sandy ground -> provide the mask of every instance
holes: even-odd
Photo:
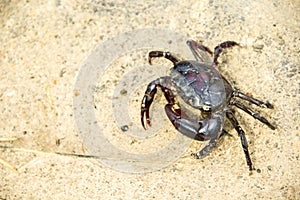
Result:
[[[299,24],[300,0],[268,1],[225,0],[220,3],[212,0],[198,1],[133,1],[129,4],[122,1],[105,2],[89,1],[11,1],[5,0],[0,2],[0,64],[1,68],[0,79],[0,138],[19,138],[12,142],[1,142],[0,157],[17,169],[4,165],[0,165],[0,199],[268,199],[300,199],[299,141],[299,73],[300,31]],[[126,79],[125,75],[134,70],[137,65],[151,68],[147,63],[145,55],[149,49],[136,49],[140,45],[146,48],[148,44],[155,43],[155,48],[164,48],[164,41],[175,45],[189,38],[204,41],[205,45],[212,48],[224,40],[233,40],[239,42],[244,48],[234,48],[221,56],[220,70],[236,88],[263,100],[268,100],[274,104],[274,110],[254,108],[278,127],[274,131],[238,110],[236,115],[245,131],[250,145],[249,149],[256,169],[250,176],[244,157],[238,136],[231,127],[229,131],[235,137],[225,137],[223,142],[208,156],[201,160],[192,159],[190,154],[199,150],[202,143],[184,139],[176,145],[183,148],[183,152],[175,151],[172,161],[167,160],[161,168],[160,149],[151,162],[136,162],[136,168],[120,165],[114,161],[119,160],[126,162],[135,158],[118,157],[114,154],[109,154],[109,147],[102,148],[100,143],[109,140],[109,144],[124,152],[135,153],[143,158],[143,154],[156,152],[178,135],[161,110],[165,102],[162,97],[158,97],[151,115],[153,119],[153,127],[147,133],[141,128],[139,116],[139,104],[147,84],[154,76],[145,77],[142,70],[136,80]],[[76,98],[81,97],[84,93],[77,84],[80,78],[83,83],[93,82],[94,110],[102,135],[98,137],[93,132],[85,133],[84,128],[78,123],[84,121],[91,125],[86,109],[79,113],[81,103],[76,105]],[[143,41],[143,37],[136,37],[123,41],[119,37],[126,32],[135,33],[146,28],[150,31],[144,35],[147,41]],[[123,111],[118,112],[123,107],[114,99],[121,99],[122,94],[130,99],[128,112],[131,119],[127,119]],[[95,70],[96,80],[87,77],[81,78],[82,69],[90,65],[94,66],[89,73]],[[136,91],[132,92],[129,87],[118,90],[117,86],[125,76],[125,81],[135,83]],[[154,28],[176,33],[183,36],[177,38],[159,31],[158,36],[151,36],[150,32]],[[132,43],[136,41],[139,45],[133,47],[132,51],[119,55],[120,47]],[[167,49],[180,55],[189,48]],[[165,74],[163,70],[152,69],[156,75]],[[104,49],[102,44],[111,44],[113,40],[112,49]],[[113,57],[116,48],[117,55],[111,63],[103,63]],[[120,125],[128,125],[128,132],[122,132]],[[97,69],[103,65],[107,68],[100,73]],[[161,158],[166,155],[173,156],[169,149]],[[139,138],[127,133],[140,133]],[[151,137],[146,137],[151,130],[155,130]],[[157,164],[159,170],[152,170],[152,166]],[[96,157],[83,157],[79,155],[91,155]],[[169,67],[170,63],[160,61]],[[117,90],[119,96],[114,96]],[[60,155],[54,152],[65,153]]]

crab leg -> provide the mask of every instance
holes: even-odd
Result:
[[[233,99],[230,102],[230,104],[235,106],[242,110],[253,117],[253,118],[257,119],[261,122],[265,124],[270,128],[273,130],[275,130],[275,126],[272,125],[268,120],[261,116],[257,113],[253,111],[249,108],[242,104],[238,102]]]
[[[152,59],[152,58],[159,57],[163,57],[171,61],[172,63],[173,61],[174,66],[178,61],[179,63],[179,59],[173,55],[169,52],[161,51],[151,51],[150,53],[149,51],[148,58],[149,64],[153,64],[151,63]]]
[[[145,92],[145,94],[142,100],[141,107],[141,120],[142,126],[143,126],[145,130],[146,128],[144,121],[144,117],[146,118],[146,122],[148,126],[151,126],[151,124],[149,112],[150,107],[153,101],[155,95],[157,91],[157,87],[160,87],[162,90],[166,98],[169,103],[173,104],[175,103],[174,96],[173,96],[168,88],[171,84],[171,82],[170,77],[166,76],[165,77],[161,77],[149,83]]]
[[[175,98],[172,92],[168,87],[171,81],[169,77],[162,77],[155,80],[150,83],[147,88],[144,96],[142,100],[141,109],[141,121],[144,128],[146,129],[144,118],[146,118],[146,123],[150,126],[151,124],[149,114],[149,110],[152,103],[155,95],[157,91],[157,87],[161,88],[168,103],[165,107],[165,111],[168,117],[176,129],[183,134],[191,138],[202,141],[205,140],[210,140],[208,145],[207,145],[200,151],[196,154],[194,154],[194,158],[201,158],[207,155],[216,145],[217,140],[222,132],[222,116],[217,113],[213,116],[211,118],[200,121],[196,121],[192,120],[184,113],[183,113],[178,105],[175,101]]]
[[[216,64],[217,66],[218,62],[217,60],[219,56],[223,50],[223,49],[228,48],[235,46],[240,46],[239,44],[233,41],[226,41],[222,43],[215,47],[214,51],[214,55],[213,62],[215,66]]]
[[[169,89],[168,89],[171,85],[171,81],[170,77],[166,76],[165,77],[161,77],[155,80],[148,84],[145,94],[142,100],[141,109],[141,120],[142,126],[146,129],[144,121],[144,116],[146,119],[146,123],[150,126],[151,126],[151,122],[149,112],[150,107],[153,101],[155,95],[157,91],[157,87],[161,88],[166,98],[169,103],[174,104],[174,96],[171,94]],[[148,58],[149,64],[151,64],[152,58],[159,57],[163,57],[169,60],[175,64],[180,60],[169,52],[159,51],[152,51],[148,53]]]
[[[268,102],[266,102],[266,103],[254,98],[247,95],[238,91],[235,91],[232,93],[233,97],[238,97],[244,100],[249,101],[249,102],[261,107],[266,108],[272,108],[270,109],[274,108],[272,104]]]
[[[248,145],[247,140],[245,136],[245,132],[243,130],[240,126],[238,122],[231,111],[229,111],[225,113],[227,117],[230,121],[238,133],[238,134],[240,137],[244,153],[245,153],[246,160],[248,167],[249,165],[249,170],[252,171],[254,169],[253,166],[250,156],[248,148]]]
[[[188,39],[187,44],[192,52],[197,61],[211,63],[211,57],[213,54],[213,52],[207,47],[193,40],[189,40]]]

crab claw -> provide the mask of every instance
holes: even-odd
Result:
[[[150,126],[151,126],[150,118],[149,114],[149,110],[152,103],[155,95],[157,91],[157,86],[156,81],[152,81],[152,82],[148,84],[148,85],[141,103],[141,121],[142,125],[146,130],[145,122],[146,120],[147,125]],[[145,118],[147,119],[144,119]]]
[[[151,66],[152,64],[152,59],[156,57],[162,57],[163,56],[163,52],[161,51],[151,51],[150,53],[149,51],[148,57],[148,61]]]
[[[150,116],[149,114],[149,110],[154,98],[154,96],[157,90],[155,84],[149,84],[149,85],[144,96],[142,100],[141,107],[141,122],[144,129],[146,129],[145,122],[146,120],[146,124],[149,126],[151,126]]]
[[[149,108],[146,107],[144,103],[143,103],[142,102],[141,109],[141,121],[142,125],[145,130],[147,129],[145,125],[145,122],[143,122],[146,120],[146,124],[149,126],[151,126],[151,123],[149,115]],[[143,99],[143,102],[144,102],[145,96]],[[146,119],[144,120],[144,117],[146,117]]]
[[[161,77],[149,83],[146,90],[141,103],[141,121],[142,125],[146,130],[146,124],[149,126],[151,126],[150,116],[149,113],[150,107],[152,103],[157,92],[157,87],[160,87],[162,90],[165,96],[170,104],[174,105],[175,99],[174,101],[174,96],[170,90],[167,86],[171,86],[171,82],[170,77]]]
[[[153,58],[162,57],[163,57],[169,60],[174,64],[176,64],[179,60],[178,58],[173,55],[169,52],[165,51],[151,51],[150,53],[149,51],[148,57],[148,61],[151,66],[152,62],[151,62]]]

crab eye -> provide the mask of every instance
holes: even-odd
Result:
[[[211,109],[211,105],[205,105],[201,108],[206,112],[211,112],[212,108]]]

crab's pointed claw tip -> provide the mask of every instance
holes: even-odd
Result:
[[[275,130],[277,128],[271,124],[268,125],[270,129],[271,128],[273,130]]]
[[[146,130],[146,127],[144,121],[144,114],[145,113],[141,112],[141,123],[144,129]]]
[[[148,62],[151,66],[152,64],[152,59],[149,55],[148,60]]]
[[[144,129],[145,130],[147,130],[147,126],[145,124],[143,119],[142,118],[141,122]],[[151,126],[151,123],[147,121],[147,125],[150,126]]]
[[[150,119],[147,118],[147,113],[146,116],[146,125],[145,122],[144,118],[145,116],[145,111],[141,111],[141,123],[144,129],[147,130],[147,126],[146,128],[147,124],[148,126],[152,126],[151,125]]]
[[[151,125],[151,123],[150,119],[147,119],[147,124],[150,128]]]
[[[148,62],[151,66],[152,64],[152,56],[151,56],[153,53],[151,50],[148,54]]]
[[[192,45],[190,44],[194,42],[194,41],[190,39],[186,41],[186,43],[188,46]]]
[[[271,103],[267,101],[265,105],[266,105],[267,108],[273,109],[274,107]]]
[[[249,165],[250,176],[251,175],[252,175],[253,170],[256,170],[254,166],[253,165]]]
[[[143,124],[142,125],[145,131],[146,130],[147,130],[146,126]]]

